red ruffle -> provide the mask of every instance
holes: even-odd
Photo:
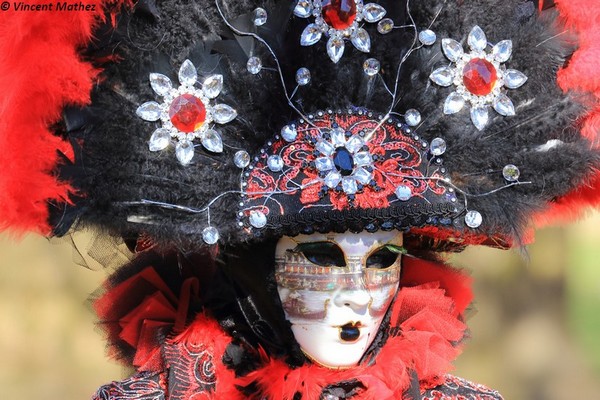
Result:
[[[2,13],[0,20],[0,87],[2,91],[0,102],[0,114],[3,118],[0,127],[0,163],[2,170],[0,176],[0,202],[2,209],[0,216],[0,230],[9,229],[14,232],[34,231],[46,234],[50,232],[48,221],[48,201],[67,202],[69,193],[73,190],[67,182],[62,182],[52,173],[58,161],[57,150],[71,156],[72,150],[69,144],[53,134],[48,127],[59,120],[64,106],[71,105],[83,105],[90,102],[89,95],[98,73],[90,64],[81,60],[78,50],[91,40],[93,26],[104,17],[105,2],[98,0],[87,0],[82,3],[94,6],[94,11],[76,12],[42,11],[34,12],[14,11],[14,3],[10,1],[10,9]],[[26,5],[49,4],[45,0],[26,1]],[[116,5],[129,2],[124,0],[113,0],[109,4]]]

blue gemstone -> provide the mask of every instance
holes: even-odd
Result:
[[[352,174],[354,167],[354,162],[353,157],[347,149],[343,147],[340,147],[334,152],[333,157],[333,161],[334,165],[339,172],[343,176],[348,176]]]

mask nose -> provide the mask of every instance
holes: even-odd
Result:
[[[334,302],[335,306],[340,307],[348,307],[352,309],[355,313],[360,314],[365,314],[371,301],[371,297],[365,288],[360,289],[342,289],[336,294],[334,298]]]

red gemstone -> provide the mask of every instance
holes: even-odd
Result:
[[[337,30],[343,30],[351,26],[355,19],[357,14],[357,9],[355,0],[321,0],[322,8],[322,16],[327,24]]]
[[[169,116],[174,126],[179,130],[186,133],[193,132],[202,126],[206,119],[206,110],[205,106],[200,99],[190,94],[183,94],[174,99],[169,109]]]
[[[476,95],[482,96],[491,93],[497,81],[497,72],[495,67],[487,60],[479,58],[474,58],[466,64],[463,70],[463,83],[468,91]]]

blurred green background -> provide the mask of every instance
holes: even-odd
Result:
[[[452,264],[471,270],[475,281],[476,307],[469,320],[472,338],[456,364],[456,374],[498,389],[507,400],[557,400],[600,397],[600,257],[600,214],[595,214],[584,220],[565,228],[552,228],[539,231],[534,245],[521,252],[474,248],[452,258]],[[104,344],[86,300],[106,277],[106,271],[92,271],[73,264],[71,249],[68,245],[58,245],[38,236],[28,236],[17,242],[5,235],[0,237],[0,384],[3,399],[88,399],[99,385],[125,376],[128,371],[106,358]]]

